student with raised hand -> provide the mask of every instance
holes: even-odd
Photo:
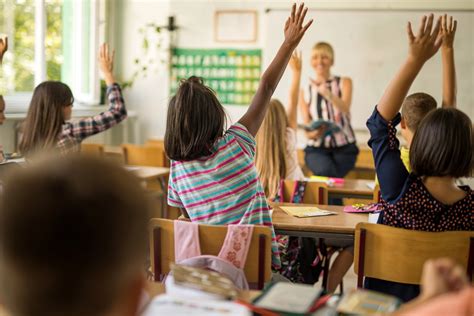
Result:
[[[107,85],[107,94],[110,105],[108,110],[95,116],[69,122],[71,115],[74,98],[70,89],[66,84],[56,81],[47,81],[40,84],[35,88],[25,122],[22,138],[19,147],[22,154],[30,156],[43,151],[57,150],[62,154],[79,151],[81,142],[86,138],[109,129],[126,118],[127,114],[124,101],[120,87],[116,82],[113,72],[114,62],[114,51],[110,52],[108,44],[103,44],[100,49],[99,58],[99,64]]]
[[[226,115],[223,107],[212,90],[203,84],[201,79],[192,77],[182,82],[176,94],[171,100],[169,105],[165,138],[165,148],[171,162],[168,196],[168,204],[182,209],[192,221],[214,224],[255,224],[273,227],[266,198],[257,174],[254,161],[256,144],[254,139],[267,112],[271,96],[276,88],[294,50],[313,21],[303,24],[307,10],[302,3],[298,8],[294,5],[284,27],[285,38],[275,57],[262,76],[258,89],[247,111],[239,121],[226,130]],[[275,269],[280,266],[278,247],[273,237],[272,250],[272,262]]]
[[[5,182],[0,197],[0,294],[2,307],[12,316],[109,316],[136,316],[143,291],[146,284],[145,268],[148,240],[147,228],[149,205],[138,179],[121,167],[100,159],[76,155],[64,157],[57,156],[37,159],[30,164],[13,172]]]
[[[294,52],[290,60],[289,64],[292,71],[292,77],[289,101],[286,109],[279,100],[275,99],[270,100],[268,111],[260,129],[256,136],[256,154],[255,163],[258,175],[264,189],[266,196],[271,199],[276,196],[279,186],[280,180],[286,179],[295,180],[304,180],[304,175],[298,163],[296,141],[298,95],[301,75],[301,54]]]
[[[410,147],[410,164],[412,172],[408,172],[400,157],[399,142],[396,135],[396,127],[402,118],[399,112],[408,90],[425,63],[436,53],[442,44],[442,38],[438,36],[441,25],[441,16],[433,28],[434,16],[423,17],[418,33],[414,35],[410,24],[408,24],[409,54],[400,69],[390,83],[367,123],[371,136],[369,144],[373,152],[376,170],[380,185],[382,200],[380,223],[391,226],[415,230],[432,231],[474,231],[473,213],[474,191],[467,186],[457,187],[456,178],[470,176],[474,167],[474,137],[472,123],[468,116],[455,108],[442,108],[431,111],[419,124]],[[366,288],[395,295],[406,301],[418,296],[419,287],[366,278]]]
[[[431,111],[437,108],[437,103],[434,97],[426,93],[418,92],[407,96],[403,102],[401,109],[401,120],[400,125],[401,129],[401,133],[406,145],[400,148],[401,158],[405,166],[410,173],[411,170],[410,163],[409,150],[414,134],[423,118]],[[441,103],[443,108],[456,106],[456,81],[454,57],[454,39],[456,30],[457,22],[452,16],[448,17],[445,13],[442,18],[439,36],[442,42],[441,46],[442,58],[442,71],[443,75],[442,90],[442,101]],[[378,185],[377,177],[376,181]]]

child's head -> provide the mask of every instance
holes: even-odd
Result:
[[[313,46],[311,58],[311,65],[316,72],[322,74],[327,74],[334,63],[334,51],[332,47],[329,43],[325,42],[318,42]]]
[[[410,162],[412,170],[416,175],[421,176],[452,177],[455,178],[471,176],[474,166],[473,154],[474,146],[474,139],[472,123],[468,116],[464,113],[454,108],[432,110],[425,118],[421,121],[414,135],[412,143],[410,147]]]
[[[148,204],[139,182],[134,176],[121,167],[93,158],[76,156],[63,158],[52,158],[13,172],[4,184],[3,193],[0,197],[0,294],[2,302],[13,315],[33,316],[132,315],[136,310],[145,281],[144,274],[144,263],[146,259]],[[128,309],[129,314],[123,312]]]
[[[404,101],[402,105],[402,114],[401,131],[402,135],[407,142],[409,147],[414,134],[423,118],[432,110],[436,109],[437,105],[436,100],[431,96],[425,93],[415,93],[408,96]]]
[[[187,161],[210,155],[213,147],[217,139],[223,135],[226,123],[226,115],[223,107],[218,100],[213,90],[203,84],[202,79],[193,76],[188,79],[182,81],[176,95],[172,97],[168,109],[166,131],[164,140],[166,153],[170,159],[180,161]]]
[[[271,99],[269,106],[268,111],[256,136],[257,145],[256,152],[256,167],[267,197],[273,198],[276,195],[280,179],[284,179],[287,171],[286,160],[286,135],[289,124],[285,109],[281,102],[275,99]]]
[[[4,114],[5,108],[5,103],[4,99],[2,95],[0,95],[0,126],[5,120],[5,112]]]
[[[39,150],[54,148],[58,140],[58,137],[62,130],[62,126],[66,121],[70,119],[72,107],[74,100],[73,95],[70,89],[66,84],[56,81],[47,81],[38,85],[34,91],[25,122],[25,127],[20,145],[20,152],[27,154]]]

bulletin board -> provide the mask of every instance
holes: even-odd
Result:
[[[249,105],[258,87],[261,72],[262,56],[261,50],[257,49],[248,50],[240,49],[189,49],[177,48],[172,50],[172,59],[170,75],[170,82],[171,94],[174,95],[179,87],[179,81],[184,78],[187,78],[193,75],[204,79],[204,83],[215,91],[220,102],[227,105]]]

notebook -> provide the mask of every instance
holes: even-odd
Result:
[[[271,285],[258,297],[254,300],[253,304],[258,307],[281,313],[293,315],[304,315],[310,312],[315,302],[321,296],[321,290],[310,285],[289,283],[287,282],[278,282]]]
[[[330,211],[326,210],[323,210],[317,207],[301,206],[280,206],[280,207],[283,211],[289,215],[300,218],[309,217],[325,216],[330,215],[334,215],[338,213]]]

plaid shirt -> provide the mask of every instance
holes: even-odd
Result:
[[[63,154],[71,152],[78,152],[80,149],[80,145],[83,140],[88,137],[104,131],[119,123],[127,117],[127,113],[119,84],[114,84],[106,89],[110,106],[108,110],[95,116],[85,118],[72,122],[66,122],[63,126],[61,134],[57,144],[57,149]]]

